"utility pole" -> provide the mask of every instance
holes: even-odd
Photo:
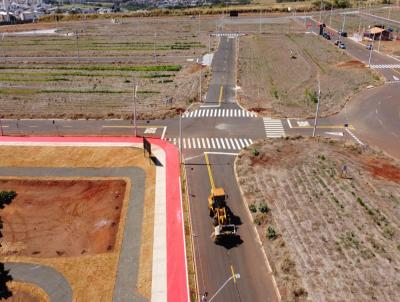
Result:
[[[202,102],[202,66],[200,63],[200,71],[199,86],[199,102]]]
[[[3,124],[1,118],[0,119],[0,132],[1,136],[4,136],[3,128]]]
[[[374,32],[373,39],[371,46],[369,57],[368,63],[368,67],[370,67],[371,63],[373,49],[374,45],[375,38],[375,34]]]
[[[75,31],[76,37],[76,42],[77,56],[78,62],[80,57],[79,54],[79,44],[78,42],[79,38],[79,34],[78,30]]]
[[[211,51],[211,34],[209,34],[208,39],[208,53],[212,52]]]
[[[233,275],[229,277],[231,278],[228,278],[216,292],[208,301],[209,302],[213,301],[214,299],[221,290],[228,284],[230,280],[234,279],[235,284],[236,283],[236,279],[239,279],[240,278],[240,274],[231,274]]]
[[[155,62],[157,62],[156,55],[156,44],[157,32],[155,32],[154,35],[153,51],[153,57]]]
[[[201,14],[199,12],[198,19],[198,33],[200,36],[201,28],[201,22],[200,18]]]
[[[380,52],[380,48],[382,36],[382,31],[379,36],[378,48],[377,52],[378,50],[378,54]]]
[[[184,163],[183,162],[182,157],[182,111],[180,111],[179,120],[179,150],[180,164]]]
[[[319,24],[321,24],[322,14],[322,2],[323,4],[322,0],[321,0],[320,5],[320,9],[319,20]]]
[[[136,102],[137,90],[138,86],[136,81],[136,77],[135,79],[134,74],[132,74],[133,90],[133,114],[134,132],[134,137],[137,137],[137,133],[136,116]]]
[[[329,27],[331,27],[332,19],[333,5],[331,4],[330,16]]]
[[[320,98],[321,91],[320,88],[320,82],[319,75],[318,73],[317,79],[318,83],[318,87],[317,102],[317,106],[315,116],[314,126],[313,131],[312,137],[315,137],[317,125],[318,116],[319,112]]]

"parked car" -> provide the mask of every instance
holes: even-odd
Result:
[[[373,46],[371,44],[367,44],[369,45],[366,45],[366,49],[371,50],[373,49]]]
[[[347,32],[345,32],[339,31],[338,34],[343,37],[347,37]]]
[[[340,40],[335,40],[334,43],[334,45],[338,46],[340,42]]]
[[[342,43],[339,43],[338,47],[342,49],[346,49],[346,48],[345,44],[341,42]]]
[[[323,37],[327,39],[327,40],[331,40],[331,38],[329,34],[327,33],[323,33]]]

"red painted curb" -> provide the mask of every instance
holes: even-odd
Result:
[[[158,146],[163,149],[166,155],[166,209],[167,258],[167,302],[189,302],[185,245],[183,211],[181,201],[179,155],[178,149],[173,145],[159,139],[147,139],[153,144]],[[65,143],[142,143],[142,138],[126,137],[9,137],[1,136],[0,142],[40,142]]]

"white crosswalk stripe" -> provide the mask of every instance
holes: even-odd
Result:
[[[185,112],[182,116],[184,118],[192,118],[213,117],[227,117],[242,118],[257,117],[257,114],[253,112],[246,111],[241,109],[197,109],[197,110],[189,112]]]
[[[185,137],[187,138],[182,138],[182,149],[195,149],[216,150],[239,150],[248,146],[253,143],[252,139],[244,138],[189,138]],[[179,138],[166,138],[166,140],[170,142],[179,147],[180,143]]]
[[[400,68],[400,64],[376,64],[375,65],[371,65],[369,66],[373,69],[385,69]]]
[[[281,120],[279,119],[263,118],[265,132],[267,138],[275,138],[284,137],[285,135],[285,133],[283,125]]]

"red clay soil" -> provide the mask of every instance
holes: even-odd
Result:
[[[337,66],[343,68],[365,68],[365,64],[360,61],[356,60],[348,60],[350,61],[346,61],[338,63]]]
[[[400,183],[400,169],[397,167],[386,162],[381,163],[375,162],[371,162],[368,166],[372,174],[377,177],[383,178],[387,180],[389,180]]]
[[[8,180],[0,180],[0,190],[13,190],[17,192],[17,196],[12,203],[4,208],[1,214],[3,222],[3,238],[1,256],[13,255],[39,257],[75,256],[102,253],[113,250],[117,233],[126,184],[124,180],[24,180],[10,179]]]

